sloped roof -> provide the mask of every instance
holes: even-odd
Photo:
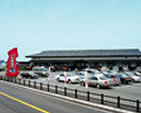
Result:
[[[110,49],[112,50],[108,49],[110,50],[56,50],[48,51],[44,51],[40,53],[34,54],[27,56],[25,57],[52,57],[67,56],[141,56],[141,52],[137,49]]]

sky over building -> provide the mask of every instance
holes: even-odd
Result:
[[[31,54],[40,52],[44,50],[84,49],[116,49],[137,48],[141,50],[141,0],[0,0],[0,59],[7,60],[8,57],[7,53],[11,48],[17,47],[19,51],[19,56],[18,60],[26,60],[25,56]]]

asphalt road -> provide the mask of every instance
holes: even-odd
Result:
[[[62,100],[63,99],[54,98],[56,97],[51,97],[47,95],[41,93],[33,92],[32,91],[27,89],[21,88],[15,86],[0,82],[0,113],[104,113],[107,111],[102,111],[94,108],[88,107],[78,104]],[[107,113],[109,113],[108,111]]]

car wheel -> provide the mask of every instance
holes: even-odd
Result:
[[[60,82],[60,80],[61,79],[57,78],[57,82]]]
[[[134,84],[136,82],[133,78],[132,81]]]
[[[73,82],[70,80],[68,80],[68,83],[71,84]]]
[[[124,81],[124,84],[128,84],[128,82],[126,81]]]
[[[80,83],[82,84],[80,85],[85,86],[85,83],[83,82]]]
[[[98,84],[95,86],[99,89],[100,89],[100,85]]]

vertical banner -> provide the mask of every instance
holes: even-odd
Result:
[[[49,71],[48,76],[48,80],[50,80],[51,74],[51,67],[49,67],[48,73]]]
[[[48,71],[48,75],[47,79],[48,83],[48,85],[50,80],[51,74],[51,68],[49,67]]]
[[[113,84],[116,80],[115,75],[113,75]]]
[[[86,71],[85,74],[85,88],[88,88],[88,75]]]
[[[20,72],[19,71],[19,64],[16,64],[16,59],[18,56],[18,52],[17,48],[14,48],[8,52],[9,57],[7,62],[7,66],[6,75],[8,77],[17,77]]]
[[[67,75],[65,71],[64,74],[64,86],[67,87]]]

